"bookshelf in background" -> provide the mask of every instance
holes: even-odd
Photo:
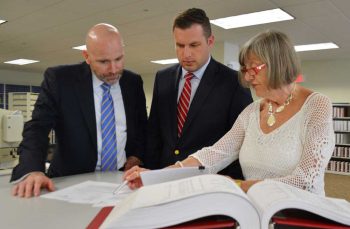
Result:
[[[350,175],[350,103],[334,103],[333,106],[333,124],[335,135],[335,148],[332,156],[327,168],[327,172],[345,175]]]

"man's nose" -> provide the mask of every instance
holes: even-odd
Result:
[[[191,51],[189,47],[184,47],[184,57],[190,57],[191,55]]]
[[[112,73],[116,73],[119,69],[119,67],[118,63],[112,62],[111,62],[109,67],[109,71]]]

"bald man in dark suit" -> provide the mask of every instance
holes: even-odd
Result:
[[[103,170],[102,163],[104,144],[102,138],[102,102],[105,92],[102,86],[106,85],[109,89],[108,94],[114,115],[110,115],[113,124],[110,130],[110,142],[116,143],[111,147],[113,154],[109,157],[114,165],[106,168],[110,170],[119,170],[123,168],[127,169],[135,165],[141,164],[141,159],[145,149],[145,135],[147,118],[143,83],[140,75],[124,69],[124,47],[122,38],[119,32],[114,26],[107,24],[97,24],[89,30],[86,40],[87,50],[83,52],[85,63],[48,68],[45,73],[41,92],[35,106],[31,121],[25,124],[23,139],[18,149],[20,156],[19,163],[14,169],[10,180],[15,182],[12,194],[21,197],[39,196],[41,188],[46,188],[50,191],[54,190],[54,184],[50,178]],[[55,130],[57,141],[57,148],[47,172],[45,170],[45,160],[47,155],[48,141],[48,134],[51,129]]]

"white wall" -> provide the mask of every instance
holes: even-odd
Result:
[[[334,60],[312,61],[308,61],[302,62],[302,70],[305,77],[305,81],[302,85],[311,89],[322,93],[330,97],[333,102],[346,102],[350,103],[350,59],[343,60]]]
[[[155,77],[155,73],[153,74],[141,74],[143,81],[144,85],[144,89],[146,98],[146,103],[148,113],[149,111],[151,106],[153,91],[154,81]]]
[[[41,83],[43,79],[43,74],[39,73],[23,72],[18,71],[2,70],[0,68],[0,83],[5,84],[27,85],[36,86],[40,86]]]
[[[333,102],[350,102],[350,58],[345,60],[334,60],[312,61],[306,61],[302,62],[302,70],[305,77],[305,81],[302,85],[311,89],[322,93],[330,97]],[[43,78],[42,74],[38,73],[19,72],[15,71],[3,70],[0,69],[0,83],[12,84],[27,85],[39,86]],[[144,88],[146,96],[147,107],[150,108],[151,104],[155,74],[141,74],[144,82]],[[217,48],[213,53],[214,58],[220,61],[223,56]],[[219,44],[219,50],[223,46]],[[160,65],[159,69],[165,67]]]

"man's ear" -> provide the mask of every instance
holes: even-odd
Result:
[[[89,64],[90,64],[89,56],[87,51],[85,49],[84,51],[83,49],[82,54],[84,58],[86,63]]]
[[[213,47],[215,39],[214,35],[211,35],[208,39],[208,43],[209,47]]]

